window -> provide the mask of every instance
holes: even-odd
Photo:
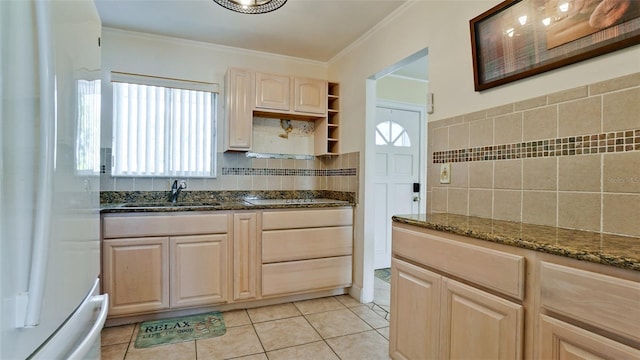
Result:
[[[191,82],[178,80],[119,73],[113,72],[113,150],[112,175],[132,177],[211,177],[215,176],[215,138],[217,84]]]
[[[399,147],[410,147],[411,145],[409,136],[405,128],[399,124],[395,122],[391,121],[386,121],[379,123],[376,127],[376,137],[375,141],[376,145],[389,145]]]
[[[75,161],[77,174],[90,175],[99,173],[100,160],[99,156],[100,140],[101,80],[85,80],[81,79],[76,81],[76,99],[77,103],[76,114]]]

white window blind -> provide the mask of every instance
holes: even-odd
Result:
[[[191,83],[187,81],[118,73],[112,73],[113,89],[113,151],[112,176],[171,177],[179,176],[188,177],[215,177],[215,126],[217,85],[204,83]]]
[[[76,170],[78,174],[98,174],[100,163],[100,123],[101,101],[101,80],[85,80],[81,79],[76,81],[76,99],[77,103],[76,114],[76,132],[75,155]]]

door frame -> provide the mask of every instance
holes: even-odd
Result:
[[[426,159],[427,155],[426,151],[427,133],[428,129],[427,122],[427,115],[426,106],[392,100],[380,99],[376,99],[376,109],[380,107],[390,109],[417,112],[419,115],[419,134],[418,139],[419,143],[418,152],[418,173],[417,180],[421,185],[419,195],[420,199],[417,206],[419,213],[426,212],[426,186],[427,172]],[[374,138],[375,131],[378,120],[376,116],[373,121],[372,133],[366,135],[368,140],[374,142],[373,147],[375,150],[375,141],[369,139],[370,136]],[[373,167],[371,174],[375,174],[375,162],[372,162]],[[369,206],[376,204],[369,204]],[[374,258],[375,260],[375,251]]]

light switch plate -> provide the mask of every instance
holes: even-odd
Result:
[[[440,183],[443,184],[449,184],[451,180],[451,176],[450,163],[443,163],[442,165],[441,163],[440,174]]]

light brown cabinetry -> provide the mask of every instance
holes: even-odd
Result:
[[[103,216],[103,264],[104,292],[110,294],[109,316],[111,317],[227,302],[227,271],[228,261],[227,240],[228,214],[184,214],[173,213],[168,215],[156,215],[108,214]]]
[[[462,276],[465,280],[493,284],[492,288],[516,294],[521,293],[519,287],[522,282],[524,258],[467,244],[455,243],[438,237],[405,229],[393,228],[393,244],[391,303],[390,356],[395,359],[480,358],[503,359],[517,359],[522,357],[524,313],[522,305],[473,286],[454,280],[450,276]],[[467,264],[473,264],[478,259],[492,264],[491,269],[480,268],[470,271]],[[438,270],[440,274],[426,269],[427,268]]]
[[[279,113],[303,114],[312,114],[316,116],[325,116],[327,109],[327,82],[323,80],[300,77],[293,77],[284,75],[255,72],[255,109],[260,110],[273,111]]]
[[[171,291],[170,302],[172,308],[211,304],[223,302],[227,299],[227,283],[226,279],[227,259],[227,235],[216,235],[182,236],[170,238],[171,250],[171,274],[170,287]]]
[[[227,73],[226,80],[226,101],[227,111],[226,115],[225,150],[241,150],[246,151],[251,149],[252,145],[252,128],[253,124],[252,103],[253,96],[252,85],[252,72],[244,69],[230,68]]]
[[[603,359],[640,359],[640,350],[631,347],[570,324],[545,315],[540,315],[539,328],[540,326],[540,353],[538,358],[548,360],[562,360],[567,359],[580,360]]]
[[[252,144],[253,116],[273,117],[281,119],[288,119],[312,121],[315,123],[314,147],[314,155],[326,155],[339,154],[339,126],[340,122],[339,107],[339,84],[311,78],[259,72],[247,69],[229,68],[226,78],[226,119],[225,150],[246,151],[251,150]]]
[[[255,108],[257,109],[278,110],[287,112],[291,110],[290,81],[290,77],[289,76],[256,72],[255,75]]]
[[[149,238],[123,238],[104,241],[102,254],[103,258],[102,280],[105,293],[109,293],[109,316],[115,316],[133,313],[140,313],[161,310],[169,308],[169,288],[168,284],[169,272],[169,237],[151,237]]]
[[[540,358],[549,359],[591,359],[600,358],[623,359],[640,359],[640,350],[624,345],[621,341],[640,345],[640,282],[632,281],[570,267],[542,260],[540,264],[540,299],[541,313],[539,317],[540,339]],[[564,322],[570,321],[585,325],[578,326]],[[612,339],[598,334],[608,334]]]
[[[293,96],[294,101],[292,110],[295,112],[316,114],[325,116],[327,109],[327,82],[323,80],[300,77],[293,77],[293,87],[294,91]]]
[[[327,88],[328,92],[327,97],[327,116],[316,121],[315,128],[314,151],[316,155],[334,155],[340,153],[340,84],[333,82],[327,82]]]
[[[390,356],[394,359],[519,359],[640,359],[640,272],[568,258],[405,224],[393,223],[390,341]]]
[[[259,295],[258,292],[258,272],[260,268],[260,258],[258,236],[258,224],[257,226],[258,217],[255,212],[242,212],[233,214],[233,301],[257,299]]]
[[[262,218],[262,264],[261,268],[262,292],[263,297],[291,294],[348,287],[352,285],[353,212],[352,208],[339,208],[337,209],[276,211],[264,211]]]
[[[438,274],[398,259],[392,259],[391,276],[391,301],[393,305],[390,323],[390,336],[389,340],[390,356],[394,359],[437,359],[439,355],[439,336],[441,309],[440,303],[441,297],[442,277]]]
[[[445,359],[517,359],[522,357],[524,315],[523,306],[454,280],[443,277],[443,294],[441,319],[442,329],[440,342],[442,351],[440,358]]]

